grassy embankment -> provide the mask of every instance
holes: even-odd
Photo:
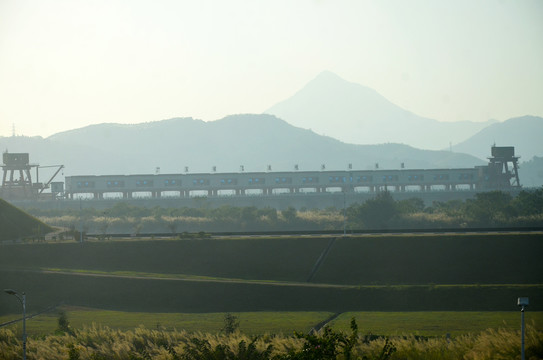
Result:
[[[122,320],[119,325],[107,323],[112,326],[132,326],[139,319],[151,329],[158,323],[168,327],[176,327],[166,319],[191,318],[190,313],[198,313],[197,318],[216,317],[208,327],[205,320],[199,323],[204,328],[217,328],[217,317],[222,320],[222,314],[199,315],[203,313],[237,312],[242,316],[261,317],[262,325],[248,325],[247,331],[260,333],[259,326],[288,332],[293,328],[301,331],[318,322],[328,313],[381,311],[387,314],[374,313],[377,322],[387,318],[386,324],[371,323],[372,315],[367,313],[358,319],[362,330],[374,333],[402,329],[401,324],[408,320],[407,332],[434,326],[438,333],[455,333],[455,322],[469,324],[473,314],[475,325],[458,331],[476,331],[518,317],[515,301],[518,296],[529,296],[532,303],[530,313],[537,317],[543,302],[543,265],[541,261],[543,242],[541,234],[505,234],[471,235],[451,235],[367,236],[337,239],[324,262],[308,283],[308,277],[321,253],[329,244],[330,238],[283,238],[109,241],[80,243],[57,243],[2,246],[0,253],[0,283],[6,287],[27,291],[29,313],[63,302],[68,305],[131,312],[134,316],[117,313]],[[15,314],[19,312],[18,304],[6,295],[0,298],[0,311],[4,314]],[[296,325],[273,325],[273,319],[281,316],[279,312],[300,312],[294,317]],[[85,318],[100,318],[100,312],[89,314],[74,312],[69,315],[73,324],[89,323]],[[438,324],[431,326],[432,320],[416,313],[433,311]],[[478,326],[477,314],[491,315]],[[456,316],[448,311],[477,311]],[[344,327],[340,316],[334,323],[340,328]],[[506,317],[492,311],[511,311]],[[115,319],[114,313],[103,313],[106,318]],[[320,314],[307,319],[307,311]],[[170,314],[144,315],[140,312]],[[179,326],[190,328],[190,323]]]
[[[356,285],[472,284],[543,284],[543,264],[540,260],[543,250],[543,234],[503,234],[479,235],[469,234],[465,235],[415,235],[397,236],[391,235],[338,238],[312,282],[333,284]],[[313,238],[272,238],[126,241],[105,241],[101,242],[36,244],[31,246],[10,246],[2,248],[0,259],[3,269],[34,270],[48,268],[100,271],[123,271],[159,274],[177,274],[242,279],[305,282],[321,252],[326,248],[330,239],[325,237]]]
[[[331,311],[335,312],[373,310],[382,311],[463,310],[515,310],[509,306],[520,293],[532,297],[535,305],[542,303],[543,265],[540,260],[543,249],[542,234],[499,234],[495,235],[448,235],[370,236],[337,239],[324,262],[310,282],[306,281],[322,251],[328,246],[329,238],[217,239],[193,240],[117,241],[4,246],[0,252],[1,280],[8,287],[23,289],[36,301],[28,304],[44,307],[63,301],[69,304],[118,310],[165,312],[280,311]],[[44,273],[44,269],[65,269],[67,273],[56,272]],[[153,274],[155,278],[137,278],[142,275]],[[164,294],[161,298],[147,294]],[[98,276],[103,274],[117,275],[112,277]],[[0,298],[0,305],[7,301]]]

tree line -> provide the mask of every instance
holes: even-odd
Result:
[[[98,234],[129,233],[133,234],[154,233],[215,232],[272,231],[307,230],[343,230],[389,229],[460,228],[493,227],[524,227],[543,226],[543,188],[532,190],[523,190],[515,196],[501,191],[494,191],[475,194],[474,198],[463,201],[455,200],[444,202],[435,202],[428,207],[419,197],[405,200],[395,200],[390,192],[380,192],[374,198],[361,203],[352,204],[346,209],[331,208],[323,209],[297,209],[290,207],[279,211],[273,208],[237,207],[227,205],[215,208],[208,207],[194,208],[166,208],[158,207],[148,208],[121,202],[106,210],[87,208],[80,210],[60,209],[48,210],[30,209],[28,212],[50,225],[67,228],[73,231],[81,231]]]
[[[486,227],[520,227],[543,226],[543,188],[534,190],[523,190],[516,196],[500,191],[477,193],[474,198],[463,201],[455,200],[444,202],[435,202],[430,206],[425,206],[424,202],[419,198],[396,201],[389,192],[382,192],[364,203],[350,206],[347,210],[348,223],[352,228],[369,229],[421,228],[463,228]]]

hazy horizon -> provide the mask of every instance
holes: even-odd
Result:
[[[210,121],[241,113],[260,113],[293,95],[322,71],[328,70],[347,80],[373,89],[393,103],[417,115],[442,121],[501,121],[524,115],[543,116],[543,20],[543,3],[539,1],[394,1],[245,1],[164,1],[157,3],[142,1],[23,1],[3,0],[0,6],[0,136],[11,136],[13,124],[17,135],[44,136],[97,123],[141,123],[177,117],[188,117]]]

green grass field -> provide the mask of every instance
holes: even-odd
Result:
[[[453,337],[465,334],[480,332],[489,328],[515,330],[519,328],[520,318],[519,312],[349,312],[340,314],[336,319],[331,321],[329,325],[332,329],[348,332],[351,318],[355,318],[359,327],[359,334],[398,336],[411,334],[425,336],[444,336],[449,333]],[[157,329],[169,331],[184,330],[191,332],[201,332],[218,333],[224,325],[224,313],[157,313],[125,312],[69,307],[62,307],[72,328],[77,329],[95,324],[125,331],[142,326],[149,329]],[[233,314],[239,319],[241,332],[252,335],[261,334],[291,334],[295,331],[307,332],[318,323],[329,318],[334,313],[326,312],[242,312]],[[58,311],[41,315],[27,321],[27,330],[30,336],[41,336],[54,333],[58,325]],[[535,324],[537,329],[543,329],[543,312],[528,312],[526,314],[526,322]],[[0,324],[15,319],[19,316],[13,314],[0,317]],[[22,327],[21,322],[8,326],[20,333]]]
[[[224,318],[226,313],[155,313],[111,311],[70,307],[60,307],[66,313],[70,325],[74,328],[80,328],[94,324],[122,330],[132,330],[140,325],[150,329],[159,329],[168,331],[177,330],[185,330],[191,332],[203,332],[218,333],[224,325]],[[330,317],[333,313],[323,312],[243,312],[241,313],[231,313],[239,319],[241,331],[248,334],[282,333],[291,335],[294,331],[307,332],[316,324]],[[27,321],[27,332],[34,336],[39,336],[53,333],[58,326],[59,310],[41,315]],[[21,316],[12,314],[0,317],[0,324],[18,318]],[[7,326],[21,330],[21,323]]]
[[[352,317],[356,319],[361,334],[390,335],[401,335],[444,336],[448,334],[455,336],[471,333],[477,333],[490,328],[495,329],[502,328],[512,330],[520,329],[520,312],[350,312],[342,314],[330,323],[330,327],[337,330],[348,331]],[[543,312],[525,312],[526,321],[535,323],[537,329],[543,329]]]

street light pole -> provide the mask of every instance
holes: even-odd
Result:
[[[346,234],[346,191],[344,188],[343,197],[343,235],[345,238]]]
[[[527,297],[519,297],[518,300],[517,305],[520,306],[521,310],[521,360],[525,360],[525,330],[524,315],[525,309],[529,304],[529,298]]]
[[[23,310],[23,333],[22,338],[23,344],[22,342],[23,352],[23,360],[26,360],[26,294],[23,292],[21,297],[15,290],[9,289],[5,289],[4,291],[8,294],[13,295],[21,302]]]
[[[83,234],[82,217],[82,199],[81,197],[79,198],[80,202],[80,210],[79,214],[80,218],[80,243],[84,242],[83,241]]]

